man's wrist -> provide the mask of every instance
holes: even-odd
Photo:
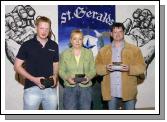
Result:
[[[56,77],[58,76],[58,73],[54,73],[53,76]]]

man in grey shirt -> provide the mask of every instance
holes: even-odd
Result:
[[[108,106],[110,110],[113,110],[120,109],[119,103],[122,102],[123,104],[123,109],[128,110],[134,110],[135,108],[137,92],[137,81],[138,77],[142,74],[144,74],[146,66],[144,62],[144,59],[141,52],[139,48],[134,45],[127,43],[124,39],[124,25],[121,23],[113,23],[112,27],[111,28],[111,36],[113,39],[111,45],[107,45],[100,49],[96,58],[96,70],[98,75],[102,75],[103,76],[103,80],[101,84],[102,96],[104,101],[108,101]]]

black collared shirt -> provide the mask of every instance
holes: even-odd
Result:
[[[37,42],[36,35],[34,38],[28,41],[24,42],[20,48],[18,53],[16,57],[19,59],[24,60],[25,62],[25,68],[27,72],[36,77],[48,77],[52,75],[53,75],[53,62],[58,62],[59,60],[59,56],[58,47],[57,43],[49,39],[48,40],[45,45],[44,48],[38,40]],[[24,89],[31,87],[35,85],[33,82],[26,79]]]

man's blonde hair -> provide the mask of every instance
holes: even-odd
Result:
[[[38,26],[40,22],[45,22],[49,24],[50,31],[49,32],[48,36],[50,39],[52,35],[53,35],[55,39],[55,36],[52,31],[51,28],[51,20],[48,18],[44,16],[38,16],[35,21],[35,25]]]
[[[45,22],[49,24],[50,28],[51,28],[51,20],[48,18],[44,16],[38,16],[35,21],[35,25],[38,26],[40,22]]]

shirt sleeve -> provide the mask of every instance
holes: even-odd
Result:
[[[59,50],[57,42],[55,46],[55,52],[54,57],[53,61],[54,59],[54,62],[58,62],[59,60]]]
[[[27,56],[26,45],[23,43],[20,48],[16,56],[17,58],[22,60],[26,60]]]

